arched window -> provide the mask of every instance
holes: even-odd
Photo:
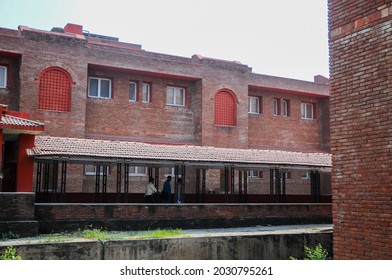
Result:
[[[215,94],[214,105],[214,109],[215,125],[230,126],[236,126],[236,99],[235,94],[228,90],[222,90]]]
[[[41,74],[39,78],[39,109],[57,111],[69,112],[71,108],[71,101],[72,81],[71,77],[68,72],[63,69],[55,67],[51,67],[44,70]]]

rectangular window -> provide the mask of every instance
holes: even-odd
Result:
[[[301,175],[301,179],[309,179],[309,172],[303,172]]]
[[[83,167],[85,167],[85,175],[93,175],[95,176],[97,172],[97,166],[95,165],[87,164]],[[99,175],[103,175],[104,168],[106,167],[106,172],[107,176],[109,173],[109,166],[105,166],[105,167],[101,166],[100,165],[100,170]]]
[[[110,99],[111,97],[111,81],[110,79],[98,78],[90,77],[89,80],[89,89],[88,96],[91,97],[101,98]]]
[[[175,176],[175,168],[173,167],[165,167],[164,169],[163,167],[164,177],[171,176],[174,178]]]
[[[273,100],[273,114],[276,116],[280,115],[280,100],[281,99],[275,98]]]
[[[290,101],[286,99],[283,99],[282,104],[282,115],[286,117],[290,116]]]
[[[0,88],[6,88],[7,86],[7,67],[3,66],[0,66]]]
[[[259,114],[260,112],[260,105],[259,98],[257,97],[248,97],[248,113],[255,114]]]
[[[142,102],[145,103],[150,103],[150,93],[151,87],[149,83],[143,83],[142,94]]]
[[[143,166],[130,166],[129,169],[129,176],[146,176],[147,174],[147,168]]]
[[[253,178],[261,178],[259,179],[263,178],[263,172],[258,170],[250,170],[252,171],[248,171],[248,177]]]
[[[135,82],[130,82],[129,87],[129,101],[136,102],[137,100],[137,83]]]
[[[180,106],[185,106],[185,90],[184,88],[174,87],[168,86],[167,88],[166,103],[167,105]]]
[[[301,118],[304,119],[313,119],[315,118],[314,109],[314,104],[310,103],[301,103]]]

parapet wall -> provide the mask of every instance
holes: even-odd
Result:
[[[289,203],[281,204],[158,204],[65,204],[50,204],[36,203],[36,218],[39,222],[39,233],[46,233],[79,230],[87,227],[104,228],[111,230],[138,230],[160,228],[180,228],[184,229],[197,228],[240,227],[262,225],[280,225],[326,223],[331,223],[331,203],[314,204],[310,203],[304,204]]]
[[[35,193],[24,193],[4,192],[0,192],[0,236],[3,234],[10,234],[8,233],[16,234],[20,236],[33,236],[38,234],[38,222],[34,220],[35,204]]]

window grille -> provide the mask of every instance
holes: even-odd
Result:
[[[215,99],[214,109],[215,123],[216,125],[229,126],[235,126],[236,124],[236,107],[235,96],[231,93],[227,91],[221,91],[216,94]]]
[[[39,109],[56,111],[65,112],[69,112],[71,107],[71,102],[72,80],[69,74],[64,70],[60,68],[48,68],[41,73],[39,80]]]

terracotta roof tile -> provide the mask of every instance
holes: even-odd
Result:
[[[168,145],[149,144],[138,142],[129,142],[102,140],[67,138],[43,136],[37,136],[34,149],[28,150],[28,155],[36,157],[57,156],[84,157],[130,159],[151,160],[182,161],[198,163],[209,163],[207,162],[221,163],[281,165],[309,166],[318,167],[332,167],[331,155],[327,153],[311,153],[268,150],[244,149],[219,148],[204,146]]]
[[[29,129],[42,128],[43,130],[44,124],[42,123],[33,121],[5,114],[1,116],[0,123],[1,127],[7,128],[18,129]]]

